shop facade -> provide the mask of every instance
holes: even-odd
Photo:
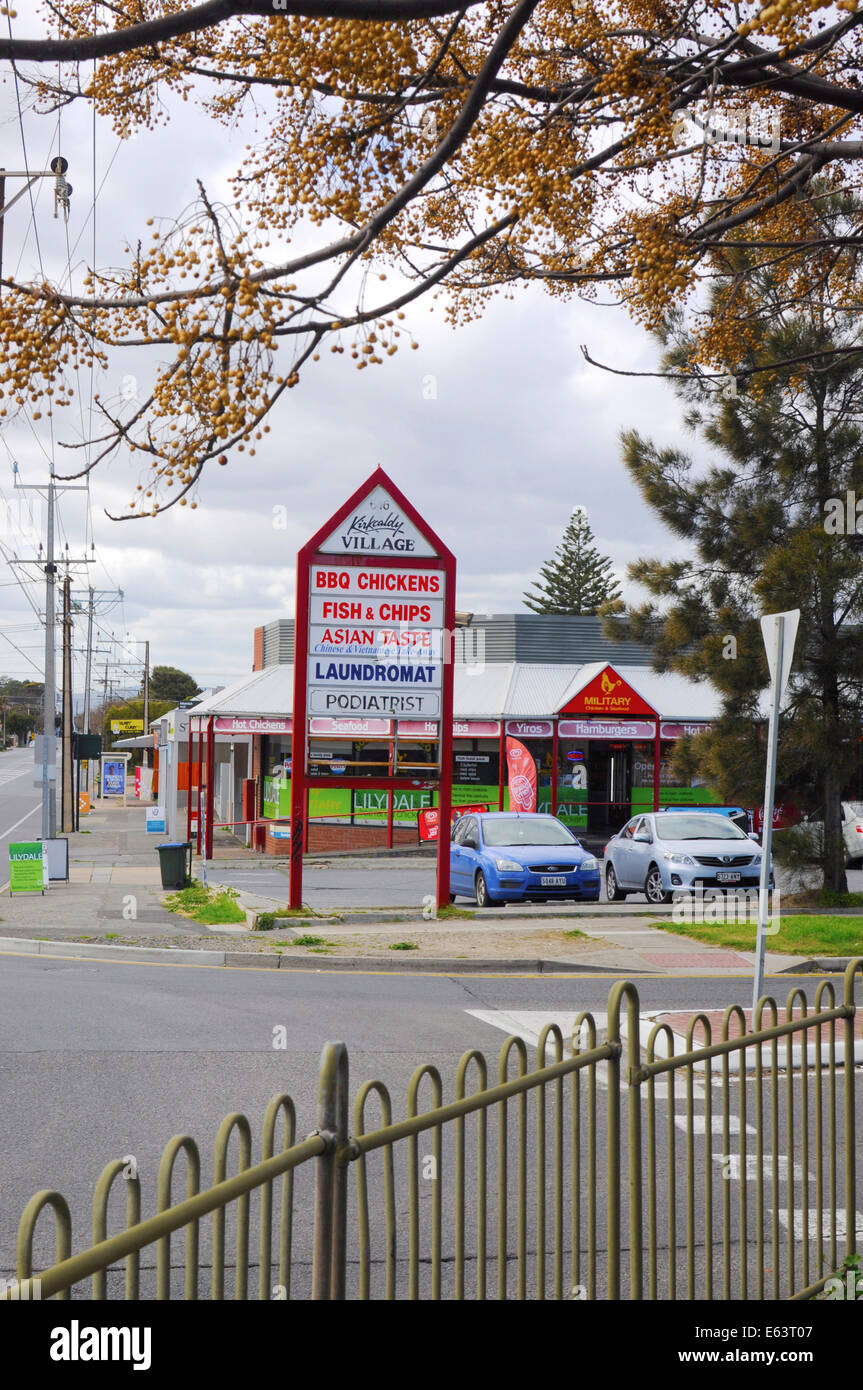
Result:
[[[601,839],[642,809],[718,801],[717,795],[703,784],[681,784],[672,773],[671,758],[677,740],[705,729],[719,712],[718,696],[703,684],[650,671],[599,662],[580,666],[511,663],[456,670],[452,765],[453,805],[481,805],[493,810],[510,808],[506,771],[506,739],[519,739],[536,763],[538,810],[555,814],[576,831]],[[311,718],[307,815],[310,848],[353,847],[368,843],[416,843],[418,812],[435,804],[432,776],[438,758],[438,722],[371,717],[341,718]],[[198,706],[194,714],[204,740],[210,723],[213,733],[244,735],[251,743],[248,764],[253,785],[245,806],[259,828],[249,839],[271,853],[285,853],[290,806],[292,742],[291,714],[292,666],[286,664],[261,671]],[[347,772],[353,779],[395,777],[395,790],[329,785]]]

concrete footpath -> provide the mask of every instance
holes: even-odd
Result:
[[[696,942],[650,925],[650,921],[671,913],[642,904],[573,904],[555,908],[533,907],[523,916],[514,905],[498,912],[443,919],[430,917],[429,909],[377,908],[280,921],[278,930],[263,932],[244,927],[204,926],[166,911],[156,851],[161,837],[145,833],[143,807],[98,802],[78,833],[70,835],[70,883],[54,884],[44,895],[10,895],[7,886],[0,894],[0,953],[33,953],[106,959],[169,960],[177,963],[280,968],[534,972],[573,972],[630,975],[750,975],[754,955]],[[208,866],[208,878],[221,878],[228,867],[239,871],[242,883],[254,883],[262,859],[223,835]],[[842,963],[768,953],[768,973],[840,968]],[[239,901],[251,918],[285,900],[241,888]],[[375,862],[375,876],[385,903],[389,868],[405,862],[404,855]],[[306,873],[310,881],[316,873],[315,856],[308,857]],[[194,875],[202,878],[202,866],[195,860]]]

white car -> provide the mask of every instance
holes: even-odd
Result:
[[[845,867],[854,868],[863,866],[863,802],[841,802],[842,818],[842,830],[845,847]],[[823,832],[823,823],[820,818],[803,819],[799,824],[799,829],[811,837],[816,853],[820,851]]]

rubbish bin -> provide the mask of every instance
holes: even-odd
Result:
[[[191,878],[192,841],[163,843],[158,846],[162,887],[166,889],[183,889]]]

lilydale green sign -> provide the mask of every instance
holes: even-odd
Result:
[[[9,873],[10,893],[44,892],[42,843],[37,841],[9,844]]]

